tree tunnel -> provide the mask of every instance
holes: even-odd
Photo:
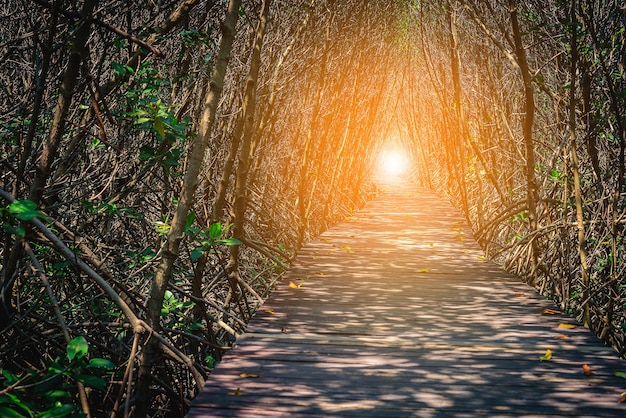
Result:
[[[6,0],[0,13],[0,120],[2,227],[0,294],[1,357],[6,397],[0,400],[0,411],[79,411],[92,416],[130,410],[137,416],[166,416],[184,411],[210,372],[275,285],[302,244],[350,214],[394,181],[412,182],[447,196],[464,214],[488,257],[534,286],[624,354],[624,155],[625,74],[624,13],[617,1],[564,1],[418,0],[375,1],[281,0],[80,1]],[[56,398],[53,389],[72,395]]]

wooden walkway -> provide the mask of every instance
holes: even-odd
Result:
[[[386,192],[355,215],[303,248],[291,270],[250,323],[247,332],[210,376],[203,392],[197,396],[187,417],[339,416],[416,417],[605,416],[626,416],[626,404],[618,402],[626,389],[626,379],[614,376],[615,371],[626,371],[626,363],[583,327],[565,328],[576,323],[566,315],[547,310],[557,309],[516,278],[483,259],[461,215],[445,201],[430,194],[405,187]],[[549,348],[553,352],[551,361],[539,361]],[[582,365],[587,365],[594,374],[585,375]]]

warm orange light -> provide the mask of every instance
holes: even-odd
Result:
[[[378,170],[379,174],[385,177],[400,177],[406,173],[409,167],[409,159],[405,152],[397,148],[391,148],[389,149],[383,149],[380,154],[378,160]]]

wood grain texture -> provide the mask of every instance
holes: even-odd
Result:
[[[248,329],[209,378],[205,388],[194,401],[188,417],[342,416],[417,417],[605,416],[614,417],[626,416],[626,406],[617,402],[626,388],[626,380],[614,376],[614,371],[626,371],[626,363],[584,327],[560,328],[559,324],[577,324],[564,313],[545,315],[544,309],[558,309],[516,278],[483,259],[482,252],[460,214],[442,199],[424,191],[401,186],[384,193],[358,213],[303,247],[289,272],[249,324]],[[548,348],[554,353],[551,361],[539,361]],[[587,364],[595,374],[586,377],[581,366]],[[289,287],[291,281],[300,288]]]

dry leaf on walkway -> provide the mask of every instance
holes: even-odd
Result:
[[[561,313],[563,312],[552,309],[543,309],[540,314],[543,315],[556,315],[563,314]]]
[[[233,392],[228,392],[227,394],[230,396],[240,396],[241,394],[240,388],[239,387]]]
[[[353,253],[355,252],[349,245],[345,245],[341,247],[340,248],[345,250],[349,252],[349,253]]]
[[[583,371],[586,376],[590,376],[595,374],[587,364],[583,364],[582,367]]]
[[[275,313],[275,311],[271,309],[267,309],[265,310],[264,311],[264,312],[270,314],[270,315],[274,315]]]
[[[573,329],[577,327],[577,325],[573,324],[566,323],[562,323],[558,325],[558,328],[565,329]]]
[[[241,373],[239,376],[242,378],[258,378],[261,376],[257,374]]]
[[[552,351],[549,349],[547,349],[544,355],[540,357],[540,361],[550,361],[552,358]]]
[[[417,270],[417,273],[428,273],[430,271],[429,268],[424,268]]]
[[[621,395],[621,396],[618,402],[621,403],[625,403],[626,401],[626,392],[622,392]]]
[[[301,288],[302,286],[302,284],[297,284],[292,281],[289,282],[289,287],[291,288],[298,289],[296,288]]]

